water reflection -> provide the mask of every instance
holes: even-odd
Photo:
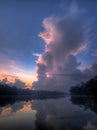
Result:
[[[10,105],[7,104],[6,106],[0,107],[0,130],[40,130],[97,130],[97,115],[92,111],[90,109],[84,110],[83,107],[80,107],[77,105],[72,104],[69,97],[65,97],[67,98],[56,99],[42,100],[37,100],[27,101],[29,102],[24,101]]]
[[[34,122],[36,111],[37,110],[33,110],[32,107],[32,102],[20,102],[22,103],[17,103],[11,106],[9,105],[5,107],[3,107],[1,108],[0,117],[0,130],[4,129],[5,130],[21,129],[32,129],[30,130],[34,129]]]
[[[79,95],[80,96],[71,95],[71,99],[72,103],[78,105],[82,107],[84,107],[85,110],[89,109],[96,113],[97,115],[97,97],[96,96],[92,96],[86,95],[85,96]]]

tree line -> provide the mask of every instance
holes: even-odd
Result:
[[[97,76],[95,76],[95,77],[91,79],[85,83],[83,82],[78,85],[74,86],[71,87],[70,91],[71,95],[86,95],[97,96]]]

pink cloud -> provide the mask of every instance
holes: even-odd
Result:
[[[76,56],[78,54],[84,51],[88,48],[87,44],[83,44],[82,46],[78,48],[78,50],[71,52],[71,54]]]
[[[42,56],[41,55],[40,53],[34,53],[31,55],[38,57]]]
[[[36,80],[36,75],[33,71],[32,69],[32,71],[23,69],[21,65],[21,62],[14,59],[11,59],[7,56],[3,54],[0,54],[0,80],[5,79],[3,78],[7,78],[7,83],[11,83],[15,82],[15,79],[19,79],[23,82],[25,82],[25,84],[31,87],[32,87],[32,82]]]
[[[41,37],[45,42],[45,49],[43,54],[39,55],[38,59],[36,63],[37,81],[32,83],[36,90],[37,89],[57,90],[61,91],[64,90],[68,90],[70,86],[80,82],[83,81],[84,81],[91,77],[93,73],[88,70],[92,68],[89,68],[86,72],[86,70],[82,72],[79,68],[80,68],[81,63],[77,61],[76,55],[87,49],[87,44],[85,43],[84,30],[81,24],[80,20],[78,16],[78,10],[76,9],[72,14],[71,10],[66,16],[62,17],[49,17],[44,19],[43,22],[44,31],[40,33],[39,32],[39,37]]]

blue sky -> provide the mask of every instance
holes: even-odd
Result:
[[[53,0],[55,1],[49,0],[24,0],[26,1],[21,0],[17,0],[3,1],[4,0],[0,1],[0,72],[2,76],[2,74],[9,75],[7,74],[22,77],[27,77],[31,80],[32,77],[32,82],[35,78],[36,74],[36,69],[35,71],[36,65],[36,59],[37,61],[38,57],[31,55],[34,53],[44,53],[45,47],[45,43],[42,38],[41,38],[37,35],[44,30],[42,23],[45,18],[53,16],[54,17],[62,17],[67,15],[70,7],[73,5],[76,8],[78,8],[80,21],[85,31],[84,34],[85,40],[83,41],[87,43],[87,49],[81,52],[76,55],[77,59],[82,62],[81,66],[84,68],[91,65],[92,63],[96,61],[97,57],[97,40],[96,36],[97,32],[97,27],[96,22],[97,24],[97,17],[96,19],[97,13],[97,1],[95,0],[89,1],[91,0]],[[74,7],[70,9],[73,9],[74,11]]]

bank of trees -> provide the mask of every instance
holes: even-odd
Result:
[[[78,85],[71,87],[70,91],[71,95],[90,95],[97,96],[97,76],[93,78],[85,83],[83,83],[83,82]]]

